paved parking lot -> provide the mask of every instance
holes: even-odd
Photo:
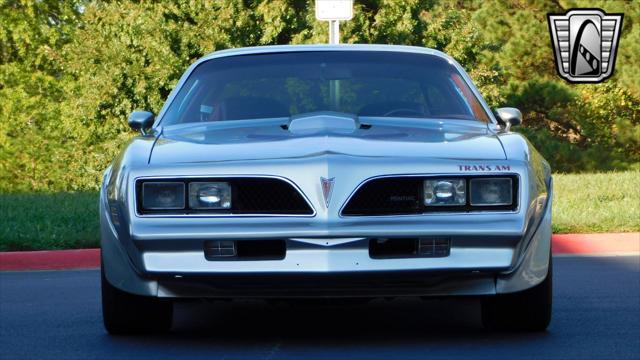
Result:
[[[487,333],[479,325],[479,303],[475,300],[415,300],[376,301],[363,306],[272,306],[257,302],[223,303],[182,302],[176,307],[174,332],[165,335],[141,337],[114,337],[107,335],[102,326],[99,297],[99,272],[95,270],[25,272],[0,272],[0,359],[29,358],[41,359],[142,358],[270,359],[361,358],[397,359],[452,358],[553,358],[640,359],[640,258],[636,256],[616,257],[560,257],[555,259],[554,317],[547,333]]]

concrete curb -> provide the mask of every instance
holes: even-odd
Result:
[[[6,252],[0,252],[0,271],[48,270],[90,269],[97,268],[100,266],[100,249],[79,249],[75,250],[28,251]]]
[[[552,248],[553,254],[580,255],[640,255],[640,232],[632,233],[612,233],[590,234],[554,234],[552,237]]]
[[[557,234],[552,236],[553,252],[554,256],[599,256],[640,255],[640,232],[630,233],[578,234]],[[50,270],[93,269],[100,267],[100,249],[79,249],[77,250],[29,251],[19,252],[0,252],[0,271]]]

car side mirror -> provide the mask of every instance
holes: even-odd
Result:
[[[505,131],[509,131],[512,126],[517,126],[522,124],[522,115],[520,111],[516,108],[508,107],[499,108],[494,111],[498,119],[505,127]]]
[[[128,118],[128,123],[131,128],[136,131],[140,131],[144,135],[146,135],[148,129],[150,129],[154,123],[155,117],[153,113],[146,111],[133,111]]]

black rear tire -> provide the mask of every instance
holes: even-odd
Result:
[[[547,277],[539,284],[534,287],[521,292],[510,294],[498,295],[490,297],[484,299],[482,305],[482,322],[484,327],[491,330],[525,331],[536,332],[545,331],[550,323],[552,314],[552,260],[550,255],[549,262],[549,267]]]
[[[111,334],[115,335],[126,334],[139,334],[165,332],[169,330],[172,325],[173,309],[173,303],[169,300],[152,297],[136,295],[125,292],[111,285],[106,278],[104,274],[104,269],[101,270],[102,308],[103,320],[105,329]]]

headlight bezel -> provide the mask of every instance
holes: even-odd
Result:
[[[206,217],[211,216],[282,216],[311,217],[316,215],[315,208],[300,188],[287,178],[276,176],[255,175],[249,176],[195,176],[144,176],[136,177],[133,182],[133,206],[137,217],[193,216],[197,217],[202,216]],[[176,210],[148,210],[143,207],[142,188],[144,183],[155,182],[172,182],[174,181],[184,183],[186,188],[185,195],[185,208]],[[226,183],[230,186],[231,194],[231,207],[225,208],[193,209],[189,207],[189,183]],[[284,196],[288,200],[283,204],[277,201],[273,202],[273,198],[279,199]],[[269,196],[263,196],[264,189],[269,189]]]
[[[516,174],[488,174],[486,175],[475,175],[453,176],[444,175],[432,176],[426,176],[422,177],[424,188],[424,183],[428,180],[452,180],[459,179],[465,181],[466,197],[465,205],[427,205],[423,196],[423,210],[425,213],[436,212],[458,212],[495,211],[507,211],[512,212],[518,210],[519,184],[519,176]],[[507,204],[497,204],[493,205],[481,204],[472,204],[472,192],[474,191],[471,184],[473,180],[478,180],[480,179],[509,179],[511,182],[511,202]]]
[[[141,215],[172,215],[195,214],[231,214],[233,210],[233,183],[227,179],[205,178],[142,178],[136,180],[136,203],[137,213]],[[227,208],[200,208],[192,207],[190,203],[190,189],[192,183],[224,183],[228,185],[231,193],[230,206]],[[180,208],[151,208],[145,207],[144,196],[144,188],[146,184],[153,184],[155,183],[180,183],[184,186],[183,199],[184,206]]]

